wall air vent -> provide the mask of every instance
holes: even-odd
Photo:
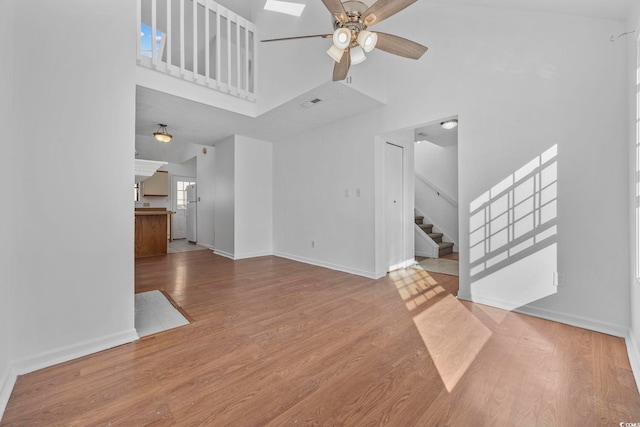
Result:
[[[322,102],[322,100],[318,98],[314,98],[314,99],[309,100],[301,104],[302,107],[308,108],[313,106],[321,102]]]

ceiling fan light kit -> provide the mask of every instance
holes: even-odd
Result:
[[[337,63],[339,63],[346,49],[342,49],[333,44],[326,53]]]
[[[350,49],[351,60],[351,64],[354,65],[360,64],[366,60],[366,56],[364,50],[359,46],[357,46]]]
[[[359,32],[357,39],[357,43],[363,48],[364,52],[368,53],[372,51],[376,46],[378,38],[377,34],[366,30],[363,30]]]
[[[352,37],[351,31],[345,27],[336,29],[333,35],[333,42],[335,46],[341,49],[345,49],[351,45],[351,41]]]
[[[374,2],[367,0],[349,0],[344,2],[340,0],[321,0],[334,19],[334,34],[326,34],[263,40],[265,42],[317,37],[324,38],[331,38],[333,42],[327,53],[335,62],[333,74],[333,81],[344,80],[347,76],[351,65],[359,64],[366,59],[365,53],[371,52],[375,48],[396,55],[417,60],[427,51],[427,47],[407,39],[389,34],[368,31],[367,28],[382,21],[406,8],[418,0],[378,0]]]

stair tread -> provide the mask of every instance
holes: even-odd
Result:
[[[444,236],[443,233],[431,232],[433,233],[427,233],[432,239],[436,238],[440,238]]]
[[[443,248],[449,248],[454,246],[454,243],[450,242],[442,242],[437,244],[440,246],[438,247]]]
[[[433,224],[419,224],[420,227],[424,229],[425,228],[433,228]]]

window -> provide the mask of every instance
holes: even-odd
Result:
[[[154,39],[152,36],[152,28],[142,22],[141,26],[140,41],[140,54],[147,57],[152,58],[152,50],[155,45],[156,52],[156,58],[159,58],[163,48],[164,37],[164,33],[156,28],[156,35]]]
[[[187,192],[186,190],[189,185],[195,184],[195,182],[189,181],[182,181],[180,180],[176,182],[176,210],[186,210],[187,204]]]

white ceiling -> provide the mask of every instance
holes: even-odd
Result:
[[[357,114],[381,106],[379,102],[343,84],[330,82],[304,94],[257,118],[248,117],[141,87],[137,89],[136,134],[143,137],[137,139],[136,148],[140,153],[140,157],[159,160],[160,154],[149,153],[153,146],[147,139],[157,128],[157,123],[166,123],[174,139],[170,144],[192,143],[209,145],[235,134],[239,134],[254,138],[275,141],[309,129],[322,126],[349,115]],[[570,14],[620,20],[626,20],[638,0],[420,0],[424,2],[494,8],[502,8],[554,13]],[[249,9],[255,0],[236,0],[226,2],[230,8]],[[322,102],[310,108],[301,107],[302,102],[316,97],[321,98]]]
[[[339,119],[364,112],[382,106],[380,102],[340,83],[328,82],[256,118],[249,117],[146,88],[137,87],[136,124],[136,134],[143,137],[152,135],[158,128],[159,123],[168,124],[167,130],[174,137],[170,144],[188,143],[211,145],[234,134],[270,141],[277,141],[304,131],[329,124]],[[313,98],[322,100],[309,108],[301,105]],[[136,147],[142,159],[148,150],[137,143]]]
[[[420,0],[432,3],[442,3],[469,6],[511,9],[554,13],[569,14],[619,20],[626,20],[632,10],[634,5],[637,0]]]

